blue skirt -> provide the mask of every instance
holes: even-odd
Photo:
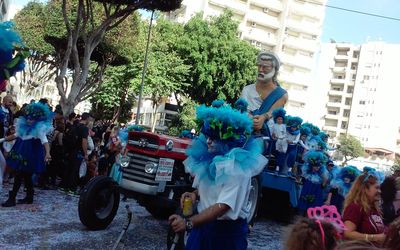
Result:
[[[298,205],[298,208],[303,211],[306,211],[308,208],[313,207],[322,206],[323,204],[323,190],[321,186],[321,184],[315,184],[308,180],[305,180],[301,193]]]
[[[15,170],[24,172],[29,173],[42,173],[45,169],[45,151],[40,139],[33,138],[26,140],[22,140],[21,138],[17,138],[15,143],[9,154],[6,161],[8,166]]]
[[[238,250],[247,249],[247,245],[248,225],[246,219],[239,219],[234,221],[230,220],[217,220],[200,226],[193,229],[190,233],[186,244],[185,249],[190,250]]]

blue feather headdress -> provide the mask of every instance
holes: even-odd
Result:
[[[144,130],[144,128],[142,126],[138,125],[130,125],[130,127],[129,125],[127,129],[129,133],[130,132],[133,131],[140,132]]]
[[[339,172],[331,183],[332,188],[333,187],[338,188],[339,194],[344,197],[347,195],[352,186],[354,181],[361,173],[356,167],[352,166],[347,166],[342,168],[341,168]]]
[[[4,22],[0,24],[0,83],[6,80],[15,75],[15,73],[23,70],[25,66],[25,58],[29,56],[30,52],[26,49],[22,49],[24,46],[21,38],[17,32],[13,29],[14,25],[12,22]],[[17,51],[17,53],[14,52]]]
[[[118,136],[121,142],[121,144],[124,148],[127,144],[128,140],[129,129],[127,128],[122,128],[124,129],[119,129],[118,134]]]
[[[308,147],[313,150],[323,150],[327,149],[327,144],[318,136],[312,136],[308,139],[307,143]]]
[[[241,110],[234,109],[230,105],[226,105],[223,101],[217,100],[219,101],[214,101],[212,107],[208,107],[204,105],[199,106],[196,111],[196,117],[198,122],[201,126],[201,133],[210,138],[216,141],[219,141],[229,146],[229,148],[240,147],[244,145],[251,135],[253,122],[246,113],[241,112]],[[244,100],[240,100],[245,104],[240,106],[246,106],[247,104]]]
[[[318,136],[324,141],[328,140],[329,136],[329,135],[322,131],[320,132],[319,132]]]
[[[221,101],[214,101],[212,107],[208,107],[204,105],[197,108],[196,117],[200,125],[202,125],[199,136],[193,140],[191,146],[186,150],[187,158],[184,162],[186,171],[195,177],[194,187],[201,181],[210,184],[218,184],[223,182],[226,178],[245,175],[250,177],[259,174],[269,161],[261,154],[263,150],[262,141],[253,139],[250,135],[252,131],[252,121],[248,116],[246,111],[247,107],[247,103],[243,100],[238,100],[235,105],[239,110],[235,109]],[[213,140],[213,148],[217,148],[217,150],[210,150],[207,141],[207,137]]]
[[[308,137],[311,133],[311,131],[309,127],[301,126],[300,131],[301,135],[306,135]]]
[[[274,122],[276,122],[276,119],[279,117],[281,117],[285,123],[286,111],[282,108],[276,108],[278,109],[273,110],[272,114]]]
[[[305,123],[301,126],[304,127],[305,127],[309,128],[312,135],[317,136],[319,134],[320,130],[319,128],[311,123]]]
[[[33,137],[36,138],[40,138],[43,134],[45,135],[53,129],[52,124],[53,117],[54,115],[49,108],[48,105],[40,103],[41,102],[38,102],[27,105],[23,111],[23,116],[17,120],[16,129],[18,136],[24,139],[28,139]]]
[[[305,163],[302,167],[303,177],[313,183],[322,183],[324,178],[328,178],[328,173],[326,169],[325,164],[327,162],[327,158],[322,152],[316,151],[308,151],[304,156]],[[316,166],[320,167],[317,171],[316,171],[312,168]]]
[[[380,184],[384,181],[385,177],[384,173],[380,171],[378,171],[371,167],[367,167],[370,169],[367,171],[364,170],[363,175],[365,175],[363,182],[367,182],[371,176],[376,178],[378,183]],[[365,170],[365,167],[364,168]]]
[[[301,132],[300,131],[301,125],[303,121],[302,118],[295,116],[287,116],[287,123],[286,121],[287,130],[290,134],[297,135]]]

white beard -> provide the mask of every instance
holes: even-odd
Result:
[[[275,69],[272,69],[271,72],[267,73],[268,74],[263,73],[259,73],[257,77],[257,80],[264,82],[268,82],[269,81],[274,77],[275,73]]]

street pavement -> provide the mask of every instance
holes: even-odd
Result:
[[[106,230],[96,231],[89,231],[80,223],[78,212],[78,197],[69,196],[56,190],[42,190],[36,189],[34,204],[30,205],[20,205],[10,208],[0,207],[0,249],[111,249],[120,234],[126,215],[125,205],[129,205],[133,211],[134,219],[119,249],[167,249],[166,244],[168,225],[167,221],[154,219],[146,210],[131,199],[125,202],[121,202],[116,217]],[[249,249],[271,249],[278,250],[283,248],[281,242],[286,226],[281,224],[261,217],[255,224],[248,238]],[[2,202],[7,199],[6,191],[10,188],[5,186],[0,197]],[[18,198],[22,198],[24,193],[20,192]]]

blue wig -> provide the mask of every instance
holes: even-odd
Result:
[[[320,132],[319,132],[318,136],[324,141],[328,140],[329,136],[329,135],[322,131]]]
[[[43,104],[38,102],[27,105],[24,109],[23,115],[17,120],[16,129],[18,136],[24,139],[33,138],[31,137],[40,138],[43,134],[45,135],[52,130],[52,126],[53,114],[49,108],[48,104]]]
[[[287,116],[287,123],[286,121],[287,130],[290,134],[297,135],[300,133],[301,124],[303,121],[300,117],[294,116]]]
[[[248,104],[246,100],[241,98],[240,98],[235,102],[234,107],[234,108],[242,112],[243,113],[247,112]]]
[[[133,131],[137,132],[140,132],[144,130],[144,128],[142,126],[138,125],[130,125],[130,127],[129,125],[127,129],[129,133],[130,132]]]
[[[23,48],[24,46],[22,40],[17,32],[13,28],[14,24],[11,22],[0,23],[0,82],[7,80],[18,72],[23,70],[25,66],[25,58],[29,56],[29,51]],[[17,53],[14,52],[17,51]]]
[[[361,173],[356,167],[352,166],[347,166],[342,168],[341,168],[339,172],[336,176],[331,182],[331,186],[334,187],[338,188],[339,194],[343,197],[345,197],[348,193],[352,186],[355,180]]]
[[[216,106],[208,107],[204,105],[199,106],[196,111],[196,117],[201,127],[201,133],[214,140],[227,144],[230,148],[243,146],[249,138],[251,134],[253,122],[248,116],[247,114],[233,108],[229,105],[225,105],[219,101],[214,101],[213,104],[219,104]]]
[[[308,151],[304,156],[305,163],[302,167],[302,169],[303,177],[313,183],[322,184],[323,180],[328,178],[328,173],[326,169],[325,164],[327,160],[327,158],[322,152],[316,151]],[[317,165],[319,168],[317,171],[312,167],[316,167]]]
[[[319,135],[320,129],[316,126],[311,123],[305,123],[301,126],[304,127],[306,127],[310,129],[311,134],[315,136]]]
[[[286,111],[282,108],[278,108],[274,110],[273,110],[272,114],[274,122],[276,122],[276,120],[279,116],[280,117],[284,120],[282,121],[285,121]]]
[[[128,135],[129,133],[128,128],[122,128],[124,129],[119,129],[118,134],[118,136],[121,142],[121,144],[124,148],[127,144],[128,140]]]

